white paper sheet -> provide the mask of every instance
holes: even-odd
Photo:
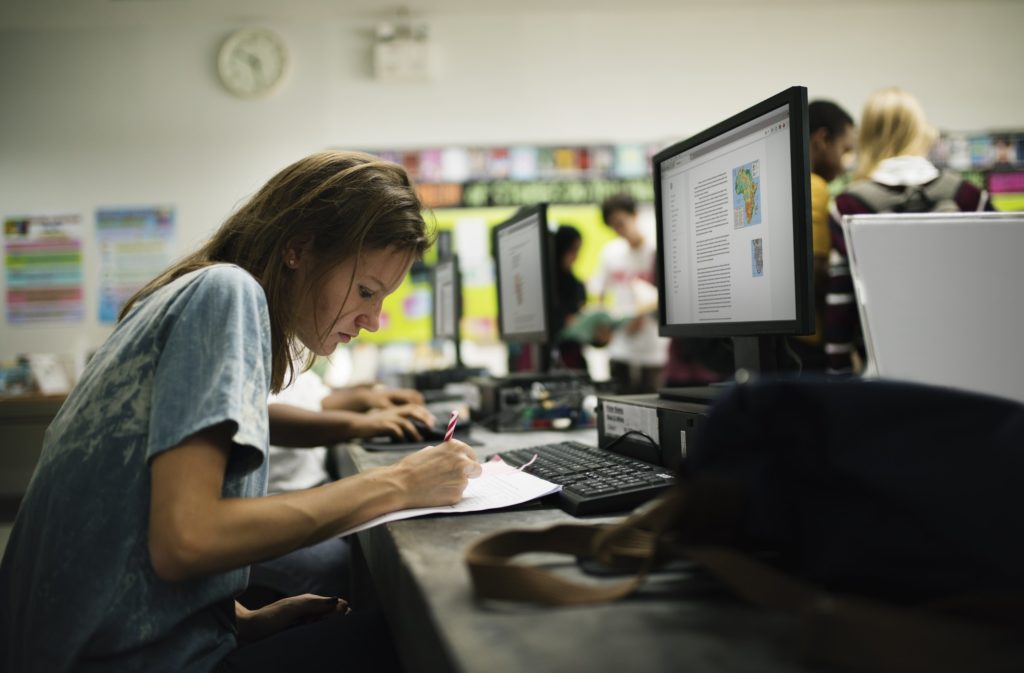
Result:
[[[340,535],[348,535],[384,523],[431,514],[442,513],[449,514],[480,511],[512,506],[533,500],[558,491],[561,486],[520,471],[501,461],[488,461],[482,465],[482,475],[470,480],[461,501],[455,505],[406,509],[383,515],[346,531]]]

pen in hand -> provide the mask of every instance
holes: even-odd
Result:
[[[448,423],[446,432],[444,436],[444,442],[447,442],[452,439],[454,433],[458,418],[458,410],[453,410],[451,413],[450,419]]]

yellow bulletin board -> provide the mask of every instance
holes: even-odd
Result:
[[[484,245],[460,246],[458,240],[453,240],[453,248],[459,252],[461,270],[463,274],[463,313],[461,332],[463,340],[487,343],[497,341],[497,302],[490,246],[490,230],[513,214],[517,208],[502,207],[438,209],[424,213],[427,224],[436,226],[438,232],[449,231],[455,239],[460,231],[471,235],[474,243],[486,241]],[[431,285],[427,276],[421,279],[408,277],[394,294],[384,301],[379,332],[361,334],[359,340],[365,343],[426,342],[431,340]],[[554,228],[560,225],[571,225],[580,231],[584,243],[572,271],[585,284],[596,268],[601,248],[616,235],[603,221],[598,205],[552,205],[548,210],[549,225]],[[436,246],[425,254],[424,262],[431,268],[436,260]]]

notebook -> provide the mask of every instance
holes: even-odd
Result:
[[[949,213],[943,214],[861,215],[843,217],[850,267],[867,350],[868,375],[955,387],[1024,401],[1024,213]]]

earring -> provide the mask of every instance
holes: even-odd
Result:
[[[291,268],[295,268],[297,263],[297,262],[296,258],[292,257],[290,257],[287,261],[288,266]]]

